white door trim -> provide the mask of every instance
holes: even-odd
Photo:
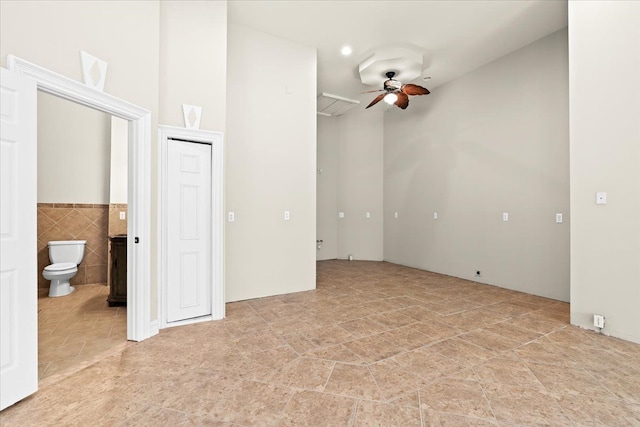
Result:
[[[158,308],[159,328],[163,328],[205,321],[222,319],[225,315],[224,270],[223,183],[223,134],[219,132],[191,129],[161,125],[158,132],[159,144],[159,174],[158,233],[159,251],[158,274]],[[211,145],[212,165],[211,205],[212,220],[211,235],[212,249],[211,253],[212,279],[212,315],[168,323],[167,318],[167,282],[168,272],[166,267],[168,262],[167,243],[168,208],[167,204],[168,180],[167,155],[169,139],[177,139]]]
[[[7,67],[16,73],[26,75],[36,80],[38,89],[73,102],[116,116],[129,121],[128,166],[128,226],[127,262],[129,267],[127,271],[127,340],[141,341],[153,335],[157,330],[152,331],[150,313],[151,292],[150,285],[150,134],[151,113],[147,110],[113,96],[88,87],[81,83],[12,55],[7,55]],[[140,243],[135,243],[136,237]]]

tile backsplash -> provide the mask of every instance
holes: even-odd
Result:
[[[49,288],[49,282],[42,277],[42,272],[45,267],[50,264],[48,252],[48,242],[55,240],[87,240],[83,261],[78,267],[78,273],[71,280],[72,285],[94,284],[99,283],[103,284],[107,283],[108,244],[110,209],[109,204],[74,204],[52,203],[38,203],[37,223],[38,271],[38,288]],[[126,221],[119,221],[124,223],[126,233]]]
[[[108,233],[109,237],[123,234],[127,234],[127,221],[126,219],[128,214],[127,209],[127,204],[117,204],[113,203],[109,205]],[[120,219],[120,213],[125,213],[125,220]]]

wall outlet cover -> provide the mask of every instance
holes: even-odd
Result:
[[[604,328],[605,320],[604,316],[602,315],[594,314],[594,326],[598,328]]]

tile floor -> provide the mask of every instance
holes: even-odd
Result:
[[[226,320],[165,329],[157,337],[129,346],[68,377],[41,388],[37,394],[0,413],[2,426],[53,425],[109,426],[167,425],[390,426],[595,425],[618,426],[640,425],[640,345],[568,326],[569,304],[382,262],[319,261],[317,290],[228,304]]]
[[[126,307],[109,307],[106,300],[109,293],[109,287],[100,284],[76,286],[72,294],[64,297],[48,298],[48,290],[40,290],[38,301],[38,311],[39,379],[41,380],[84,366],[106,352],[120,349],[127,344],[126,317]]]

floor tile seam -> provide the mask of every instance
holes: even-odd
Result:
[[[473,420],[488,422],[500,422],[499,418],[494,417],[493,419],[487,418],[483,418],[471,415],[463,415],[459,413],[452,412],[432,409],[434,412],[442,414],[451,415],[456,417],[460,417]],[[516,426],[529,427],[531,425],[518,424]],[[428,410],[432,408],[421,408],[421,412],[424,410]],[[515,424],[510,424],[508,425],[512,426]],[[429,425],[425,425],[425,427],[427,426]]]
[[[360,401],[356,399],[352,405],[351,409],[351,413],[349,419],[347,423],[347,427],[353,427],[355,424],[356,419]]]
[[[359,401],[363,401],[377,403],[393,404],[385,398],[381,391],[380,394],[383,400],[378,400],[359,395],[351,395],[343,392],[327,391],[318,392],[327,395],[339,397],[347,398]],[[397,406],[403,406],[401,405],[394,405]]]
[[[559,403],[559,399],[555,396],[559,394],[559,393],[552,392],[545,386],[541,382],[537,376],[532,372],[536,379],[541,383],[544,390],[543,394],[551,398],[555,405],[557,410],[569,421],[573,424],[573,419],[569,416],[567,414],[564,409]],[[512,390],[515,389],[528,389],[540,393],[541,391],[536,389],[525,386],[514,386],[505,384],[501,384],[501,386]],[[491,400],[486,396],[485,388],[489,385],[482,382],[480,382],[480,386],[493,412],[493,408],[491,404]],[[502,421],[507,422],[510,420],[501,420],[494,414],[494,418],[495,417],[497,421]]]
[[[489,398],[486,393],[485,389],[486,385],[481,382],[479,384],[482,391],[484,397],[490,409],[495,421],[498,422],[507,422],[510,420],[501,420],[496,414],[490,399]]]
[[[423,412],[421,392],[422,388],[417,391],[418,399],[418,409],[420,417],[420,426],[423,427],[429,427],[427,426],[426,426]]]
[[[539,379],[533,372],[531,372],[530,368],[527,366],[530,372],[534,377],[540,386],[537,388],[532,386],[526,385],[519,385],[507,384],[487,379],[483,379],[474,369],[474,373],[479,377],[478,383],[484,386],[497,385],[509,388],[518,388],[527,389],[539,392],[543,390],[550,395],[556,394],[550,391]],[[473,367],[477,367],[481,365],[476,365]]]
[[[335,367],[337,363],[336,361],[333,361],[333,366],[332,364],[331,370],[329,374],[326,379],[322,388],[322,392],[324,393],[332,375],[335,369]]]
[[[366,367],[370,377],[374,382],[378,391],[379,391],[381,396],[385,399],[385,402],[388,402],[388,400],[378,381],[373,373],[369,364],[366,365]]]
[[[283,406],[277,419],[274,425],[279,425],[286,415],[288,406],[289,406],[291,401],[292,401],[294,396],[299,392],[294,389],[290,394],[286,402]]]

